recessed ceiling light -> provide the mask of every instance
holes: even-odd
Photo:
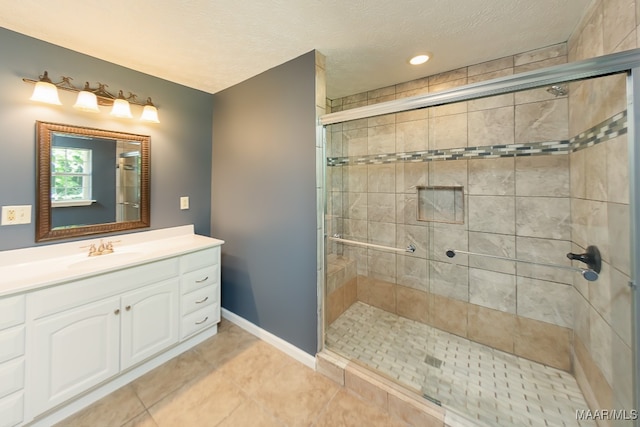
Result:
[[[410,58],[409,63],[413,65],[418,65],[423,64],[429,60],[431,55],[427,54],[421,54]]]

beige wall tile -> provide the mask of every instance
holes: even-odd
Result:
[[[621,408],[630,408],[634,407],[633,392],[633,375],[629,375],[633,370],[633,353],[631,348],[618,337],[615,333],[612,337],[612,363],[613,367],[612,386],[614,399],[622,404]]]
[[[611,287],[611,268],[609,264],[604,261],[597,281],[592,282],[588,282],[589,294],[589,301],[591,305],[608,324],[611,324],[611,312],[612,308]]]
[[[434,162],[430,165],[429,172],[429,185],[436,186],[460,186],[467,187],[468,178],[467,161],[459,160],[457,161],[446,161]]]
[[[335,290],[327,295],[325,307],[325,315],[326,325],[330,325],[343,313],[345,309],[344,302],[344,287],[340,287]]]
[[[407,256],[397,256],[397,283],[407,287],[424,291],[428,291],[429,277],[428,261],[426,259]]]
[[[420,109],[416,110],[412,110],[396,113],[396,122],[397,124],[409,121],[419,120],[423,120],[428,118],[429,114],[428,113],[429,109]]]
[[[396,246],[396,224],[392,222],[380,222],[374,221],[374,217],[370,212],[370,216],[368,224],[368,240],[370,243],[387,246],[394,247]],[[371,213],[371,208],[369,210]]]
[[[357,301],[357,279],[358,278],[354,277],[347,282],[344,287],[345,310],[349,308],[351,305]]]
[[[458,102],[456,103],[448,104],[440,106],[428,108],[428,117],[431,119],[444,116],[456,115],[463,114],[467,113],[468,109],[467,102]],[[443,90],[449,87],[441,87],[437,90]],[[441,86],[449,86],[447,83]]]
[[[463,337],[467,337],[467,320],[469,303],[449,298],[434,294],[432,294],[431,313],[430,320],[431,324],[437,328]]]
[[[468,267],[436,261],[430,261],[430,282],[429,284],[431,293],[463,301],[468,301],[469,296],[468,285]]]
[[[559,57],[567,55],[567,43],[561,43],[551,46],[545,47],[514,55],[514,66],[520,66],[525,64],[547,60],[547,59]]]
[[[429,259],[464,266],[468,265],[468,256],[464,254],[458,254],[452,259],[446,256],[447,250],[457,250],[468,251],[468,233],[464,225],[446,224],[437,224],[431,230],[430,234],[432,245],[432,251],[429,255]]]
[[[396,148],[397,152],[427,151],[428,147],[428,119],[422,119],[420,120],[416,120],[403,122],[396,124]]]
[[[405,248],[412,244],[415,248],[415,252],[405,254],[405,256],[412,258],[420,258],[424,259],[427,258],[427,252],[429,248],[429,231],[427,227],[416,226],[410,225],[398,224],[396,228],[397,235],[396,240],[399,248]]]
[[[346,191],[355,192],[367,192],[368,178],[368,170],[366,165],[355,165],[353,166],[347,166],[343,167],[343,173],[346,177],[346,184],[347,186]]]
[[[565,255],[571,251],[571,242],[567,240],[556,240],[543,238],[519,237],[516,240],[517,251],[516,258],[524,260],[570,267],[572,262]],[[577,273],[566,270],[550,267],[546,267],[534,264],[518,263],[517,268],[518,275],[520,276],[569,284],[573,284],[573,275]]]
[[[613,329],[626,345],[631,346],[632,342],[632,298],[631,289],[629,286],[630,278],[616,269],[611,269],[610,275],[611,313],[611,324]]]
[[[368,154],[377,154],[392,153],[396,152],[395,141],[395,124],[391,125],[386,125],[371,127],[368,130]]]
[[[513,144],[514,140],[514,109],[510,106],[501,108],[482,110],[468,113],[468,146],[481,146],[505,144]]]
[[[546,156],[520,157],[515,159],[515,187],[516,195],[521,196],[543,196],[566,197],[570,197],[569,162],[569,156],[565,155],[550,155]]]
[[[344,131],[343,136],[343,156],[360,156],[368,154],[368,149],[367,145],[368,141],[368,132],[366,128],[358,129],[348,130]]]
[[[469,251],[478,253],[512,258],[516,258],[516,240],[515,236],[491,233],[475,232],[470,231],[469,234]],[[515,274],[516,271],[514,262],[476,256],[471,256],[469,259],[469,266],[486,270],[499,272],[509,274]]]
[[[571,153],[569,156],[570,162],[570,187],[571,197],[585,199],[586,194],[585,154],[585,149]]]
[[[368,221],[396,223],[396,217],[395,194],[391,193],[369,193],[367,197],[368,202],[367,213],[367,217]],[[395,229],[393,239],[395,241]]]
[[[538,320],[550,324],[571,328],[573,323],[572,318],[573,306],[571,297],[573,293],[573,289],[571,285],[562,284],[523,277],[517,277],[517,315],[525,318]]]
[[[344,233],[343,237],[349,239],[353,239],[357,240],[362,239],[368,239],[367,227],[368,223],[364,220],[344,219],[343,224]]]
[[[342,206],[344,218],[356,219],[357,220],[367,220],[368,193],[364,192],[345,192],[337,194],[342,194],[343,198]]]
[[[606,143],[601,143],[583,150],[585,153],[585,195],[587,199],[605,201],[607,200],[607,191],[608,187],[607,180],[607,152]]]
[[[438,117],[429,120],[429,149],[439,149],[463,147],[467,147],[467,119],[466,114],[457,114],[448,116]]]
[[[558,141],[568,139],[568,103],[566,98],[560,98],[560,99],[516,105],[515,114],[515,143],[521,143],[547,141]]]
[[[383,281],[394,283],[396,282],[396,254],[394,253],[372,249],[368,249],[367,259],[368,257],[368,275],[373,278]]]
[[[469,268],[469,302],[478,305],[505,312],[516,313],[516,276],[508,274],[500,273],[478,269]]]
[[[514,197],[506,196],[477,196],[471,195],[469,198],[469,231],[475,231],[506,234],[515,234],[515,224],[516,214]]]
[[[618,203],[629,204],[629,182],[628,159],[628,135],[623,135],[600,145],[606,146],[607,174],[606,180],[607,184],[606,192],[608,201]]]
[[[515,203],[516,217],[516,232],[517,236],[539,237],[564,240],[570,239],[570,231],[571,217],[570,202],[569,198],[543,197],[516,197]]]
[[[589,353],[600,370],[608,383],[612,385],[612,378],[613,370],[611,354],[612,344],[612,332],[611,328],[595,309],[590,310],[590,344]]]
[[[392,313],[396,313],[396,308],[395,285],[391,283],[362,276],[359,276],[357,284],[357,296],[358,300]]]
[[[386,125],[391,125],[395,124],[396,120],[395,114],[387,114],[385,115],[376,116],[365,119],[367,120],[367,127],[370,128]],[[382,98],[378,98],[374,100],[369,100],[368,105],[379,102],[383,102],[387,97]],[[394,99],[394,96],[389,97],[391,98],[385,100],[390,100]]]
[[[571,334],[570,329],[557,326],[534,320],[518,317],[517,320],[517,332],[515,336],[514,349],[515,354],[566,371],[571,371]]]
[[[506,69],[512,69],[514,65],[514,57],[512,56],[502,58],[498,59],[471,66],[468,67],[468,76],[470,77],[493,72]]]
[[[582,342],[578,339],[574,339],[574,348],[575,356],[579,361],[583,369],[588,382],[597,402],[596,408],[611,408],[613,404],[613,390],[596,364]]]
[[[554,66],[564,64],[568,61],[566,56],[559,56],[539,61],[521,65],[514,68],[514,73],[521,73],[535,70]],[[519,93],[526,94],[527,92],[530,94],[534,94],[539,93],[531,98],[529,102],[542,99],[537,96],[547,96],[550,94],[544,95],[542,93],[543,91],[546,92],[546,88],[542,88],[538,91],[535,90],[531,91],[520,92],[516,93],[516,104],[528,101],[524,100],[527,99],[527,95],[525,95],[519,99],[518,95]],[[552,94],[551,97],[555,97]]]
[[[472,340],[509,353],[513,353],[514,347],[514,335],[517,325],[516,316],[510,313],[506,313],[472,304],[468,306],[467,334],[468,338]]]
[[[635,9],[635,0],[608,0],[603,2],[603,43],[604,53],[609,53],[614,52],[616,47],[636,28]]]
[[[588,300],[584,296],[574,289],[572,300],[573,304],[573,332],[576,337],[588,347],[590,344],[590,329],[589,325],[590,307]]]
[[[409,193],[416,194],[418,186],[424,186],[428,185],[429,167],[429,162],[413,162],[411,163],[401,163],[396,166],[396,193]]]
[[[514,158],[498,158],[494,159],[476,159],[468,161],[469,179],[468,194],[473,195],[513,195],[515,192],[515,187]]]
[[[497,95],[485,98],[468,101],[468,110],[469,112],[481,110],[512,106],[514,105],[514,93],[508,93],[510,94]],[[512,72],[506,73],[507,70],[503,70],[502,74],[508,75],[514,74]],[[478,78],[485,77],[483,75],[475,77]],[[496,78],[501,76],[495,75]],[[474,83],[471,80],[470,83]]]
[[[395,193],[396,168],[396,164],[376,164],[376,165],[367,165],[368,187],[368,191],[371,193]]]
[[[401,83],[396,85],[396,94],[399,95],[404,92],[414,91],[427,88],[429,84],[429,77],[424,77],[424,78],[412,80],[408,82]]]
[[[439,85],[448,82],[466,79],[467,75],[467,67],[461,68],[445,72],[431,76],[429,76],[428,81],[430,86]]]
[[[396,286],[396,313],[401,316],[426,324],[429,319],[429,301],[426,292],[402,286]]]
[[[369,100],[378,98],[382,97],[395,96],[396,91],[396,87],[397,86],[393,85],[392,86],[388,86],[383,88],[376,89],[368,92],[367,97]]]

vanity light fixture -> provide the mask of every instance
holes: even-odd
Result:
[[[81,111],[96,112],[100,111],[98,106],[112,106],[111,115],[117,117],[132,118],[130,104],[132,104],[144,107],[140,120],[146,122],[159,123],[157,109],[151,101],[150,96],[145,103],[137,100],[137,95],[130,92],[126,97],[121,89],[116,96],[106,90],[107,85],[99,82],[97,88],[92,88],[87,81],[83,89],[79,88],[71,83],[72,78],[63,76],[61,81],[57,83],[53,83],[50,79],[46,70],[43,75],[37,81],[32,79],[23,78],[24,82],[36,84],[36,86],[30,99],[35,101],[58,105],[62,105],[58,96],[58,89],[78,93],[77,100],[73,107]]]
[[[116,117],[125,118],[132,118],[129,102],[124,98],[123,92],[124,91],[120,90],[117,98],[113,102],[112,110],[110,114]]]
[[[430,58],[430,54],[423,54],[417,55],[409,59],[409,63],[412,65],[420,65],[426,63]]]
[[[84,89],[78,93],[78,96],[76,102],[73,107],[79,110],[89,112],[99,112],[97,97],[91,90],[87,81],[84,88]]]
[[[150,97],[148,97],[141,116],[140,120],[147,122],[159,123],[157,109],[152,102]]]
[[[30,100],[57,105],[61,105],[58,95],[57,86],[53,84],[48,75],[46,70],[43,75],[39,77],[39,81],[34,81],[35,87],[32,95]]]

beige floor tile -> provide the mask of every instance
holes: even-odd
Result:
[[[363,401],[343,389],[341,389],[334,397],[327,407],[319,417],[314,426],[319,427],[359,427],[363,426],[372,427],[404,427],[405,424],[391,418],[387,414],[377,407]]]
[[[204,359],[215,367],[220,367],[226,362],[234,357],[259,340],[256,337],[235,325],[225,326],[224,333],[220,333],[202,343],[195,347],[195,350],[202,355]]]
[[[194,350],[190,350],[167,362],[139,378],[132,383],[132,387],[147,409],[173,391],[179,388],[185,384],[207,373],[213,369],[210,364],[206,361],[202,355]]]
[[[256,341],[249,347],[224,364],[219,370],[230,378],[247,394],[252,394],[258,390],[266,379],[272,378],[288,364],[291,360],[288,356],[272,346],[262,341]]]
[[[148,410],[159,427],[192,426],[215,426],[230,414],[245,401],[246,397],[235,384],[219,372],[214,371],[205,376],[191,382],[170,394]]]
[[[122,425],[122,427],[158,427],[158,426],[153,419],[149,413],[145,411],[128,422]]]
[[[285,425],[271,415],[266,412],[253,400],[246,400],[218,425],[218,427],[283,427]]]
[[[285,369],[278,373],[266,378],[259,390],[252,397],[265,409],[289,426],[305,426],[310,425],[340,388],[337,384],[319,374],[296,361],[291,361]]]
[[[91,427],[102,426],[107,427],[116,426],[120,426],[145,411],[144,406],[137,396],[132,387],[128,385],[119,389],[76,414],[60,422],[56,427]]]

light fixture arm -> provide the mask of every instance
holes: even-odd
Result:
[[[61,81],[56,83],[52,82],[49,77],[46,70],[43,75],[39,76],[39,80],[35,80],[27,78],[21,79],[25,82],[35,84],[41,81],[51,83],[59,89],[72,92],[78,93],[82,91],[87,91],[95,94],[98,100],[98,104],[104,106],[109,106],[113,105],[114,100],[119,97],[106,90],[109,85],[98,82],[97,87],[93,88],[90,86],[89,82],[86,82],[84,88],[74,86],[71,82],[72,78],[71,77],[63,76]],[[139,101],[136,94],[129,92],[127,97],[121,97],[130,103],[141,106],[145,106],[147,102]]]

